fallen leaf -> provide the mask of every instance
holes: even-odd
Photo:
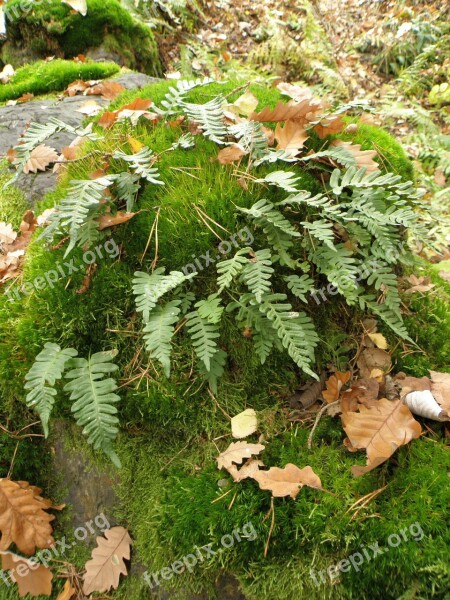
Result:
[[[9,82],[10,78],[14,76],[15,72],[14,67],[10,64],[6,64],[0,73],[0,81],[3,85]]]
[[[442,271],[441,271],[438,273],[441,278],[447,281],[450,281],[450,272]]]
[[[97,537],[97,546],[92,552],[92,559],[87,562],[85,566],[86,572],[84,576],[83,593],[89,595],[95,592],[108,592],[111,588],[116,589],[118,586],[121,574],[127,575],[127,568],[123,559],[130,559],[130,547],[132,541],[127,530],[122,527],[114,527],[104,531],[104,537]]]
[[[435,287],[435,284],[432,284],[430,277],[416,277],[415,275],[411,275],[405,279],[413,286],[404,291],[408,294],[420,292],[424,293],[429,291]]]
[[[76,590],[72,586],[69,580],[66,580],[65,584],[63,588],[59,594],[56,600],[69,600],[76,594]]]
[[[98,225],[97,229],[101,231],[107,228],[124,223],[128,221],[134,217],[138,213],[117,212],[115,215],[107,214],[100,216],[98,220],[99,225]]]
[[[113,111],[115,112],[106,112],[102,114],[98,121],[98,125],[105,129],[109,129],[110,128],[114,125],[117,120],[118,116],[118,111]]]
[[[240,439],[248,436],[254,433],[257,429],[258,423],[256,414],[255,410],[250,408],[245,410],[232,418],[231,421],[232,434],[234,438]]]
[[[351,377],[351,373],[350,371],[343,373],[337,371],[326,381],[326,390],[322,392],[322,396],[325,401],[329,404],[338,400],[339,399],[342,387],[349,381]]]
[[[87,0],[61,0],[63,4],[64,3],[67,4],[74,10],[84,16],[87,14]]]
[[[378,349],[379,348],[385,351],[388,347],[388,344],[386,339],[382,334],[378,333],[369,333],[368,336],[372,341]]]
[[[94,100],[88,100],[79,107],[81,108],[76,109],[75,112],[78,112],[84,114],[88,116],[94,116],[98,114],[102,109],[102,107]]]
[[[23,172],[27,174],[31,172],[35,173],[39,170],[44,171],[49,164],[58,160],[58,154],[53,148],[40,144],[30,152],[30,156],[23,168]]]
[[[52,535],[52,527],[50,523],[55,517],[45,512],[52,504],[36,495],[32,487],[23,487],[17,482],[6,479],[0,479],[0,531],[2,535],[0,542],[0,550],[7,550],[13,542],[19,550],[25,554],[31,555],[35,553],[36,548],[50,548],[54,542]]]
[[[82,93],[87,89],[90,87],[90,83],[82,80],[77,80],[69,84],[64,93],[70,97],[72,97],[78,94],[78,93]]]
[[[264,464],[261,460],[250,459],[239,469],[233,464],[228,470],[232,477],[235,482],[239,482],[245,479],[249,478],[253,478],[254,474],[259,470],[259,468],[264,466]]]
[[[52,573],[49,568],[41,564],[36,564],[36,561],[31,561],[12,553],[9,552],[2,554],[2,570],[13,571],[12,575],[18,587],[19,596],[23,597],[29,594],[34,597],[41,595],[51,596],[52,586],[51,582],[53,577]]]
[[[358,404],[362,404],[369,405],[378,399],[380,386],[378,381],[375,379],[358,379],[353,383],[349,389],[344,391],[341,397],[341,408],[342,412],[350,411],[353,412],[357,410]]]
[[[320,138],[323,139],[329,135],[340,133],[344,129],[345,125],[344,121],[342,119],[342,115],[333,115],[325,118],[318,123],[313,128]]]
[[[133,153],[138,153],[144,146],[144,144],[135,138],[129,135],[130,136],[127,136],[128,143],[129,143]]]
[[[256,109],[259,103],[258,99],[250,92],[246,92],[237,99],[233,104],[229,106],[229,110],[235,108],[238,114],[246,116],[250,116]]]
[[[319,380],[312,380],[308,382],[291,396],[289,400],[290,407],[292,408],[309,409],[322,395],[322,390],[324,389],[326,380],[326,371],[323,371]]]
[[[323,105],[321,101],[313,98],[308,98],[298,103],[291,101],[286,104],[280,101],[273,110],[266,106],[260,113],[253,113],[249,116],[251,120],[263,122],[282,122],[290,120],[297,121],[300,125],[305,125],[317,119],[318,115],[322,110]]]
[[[307,87],[300,87],[300,86],[284,82],[279,82],[276,87],[281,93],[291,98],[297,102],[300,102],[306,99],[308,100],[314,97],[311,89]]]
[[[342,147],[353,155],[356,161],[356,165],[360,168],[365,167],[367,174],[379,171],[379,165],[373,159],[377,156],[377,152],[373,150],[369,150],[361,151],[361,144],[353,144],[350,142],[346,142],[339,140],[334,140],[331,145],[337,147]]]
[[[258,455],[266,447],[261,444],[247,443],[246,441],[232,442],[228,448],[217,457],[218,467],[219,469],[224,468],[228,470],[234,463],[241,464],[244,459],[249,459],[253,455]]]
[[[275,130],[275,138],[278,142],[278,148],[281,149],[292,152],[293,155],[297,154],[308,138],[308,134],[302,125],[295,121],[288,120],[283,128],[280,123],[278,123]]]
[[[2,244],[6,244],[10,245],[15,241],[17,237],[17,233],[13,230],[12,225],[4,222],[0,222],[0,248]]]
[[[367,466],[356,465],[352,467],[353,476],[359,476],[372,470],[391,457],[398,448],[419,437],[421,433],[421,426],[414,418],[408,407],[400,400],[391,401],[383,398],[369,406],[360,404],[357,412],[343,412],[342,417],[343,427],[353,447],[359,449],[365,449],[367,454]]]
[[[431,391],[433,395],[436,400],[446,413],[450,415],[450,373],[445,373],[430,371],[431,379]]]
[[[366,348],[361,353],[358,359],[357,364],[360,371],[361,378],[370,379],[373,371],[378,370],[386,374],[390,369],[392,365],[392,361],[390,356],[386,351],[379,348]]]
[[[87,89],[86,88],[85,95],[100,95],[104,98],[108,100],[113,100],[121,93],[125,90],[125,87],[118,83],[113,81],[108,80]]]
[[[218,160],[220,164],[225,165],[230,164],[233,162],[241,160],[241,158],[247,154],[247,151],[239,144],[233,143],[219,151],[218,156]]]
[[[284,468],[272,467],[267,471],[259,470],[253,474],[252,478],[257,481],[261,489],[272,491],[272,497],[282,497],[289,496],[295,499],[301,488],[306,485],[313,488],[321,489],[322,487],[320,478],[316,475],[311,467],[307,466],[302,469],[289,462]]]

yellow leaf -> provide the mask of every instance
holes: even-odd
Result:
[[[383,335],[379,333],[369,333],[368,336],[377,347],[383,350],[385,350],[389,347],[387,341]]]
[[[135,138],[131,136],[128,136],[128,141],[133,151],[133,153],[138,153],[144,146],[144,144]]]
[[[232,434],[234,438],[240,439],[252,434],[256,431],[258,423],[256,413],[253,409],[247,409],[235,416],[231,420]]]
[[[68,4],[72,9],[84,16],[87,14],[87,0],[62,0],[62,3]]]
[[[246,92],[235,101],[231,106],[236,108],[239,114],[249,117],[257,108],[259,102],[257,98],[250,92]]]

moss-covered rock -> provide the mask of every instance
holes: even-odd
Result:
[[[88,54],[89,50],[102,48],[104,52],[117,57],[117,61],[130,68],[136,69],[151,75],[160,75],[161,68],[156,41],[150,29],[134,19],[127,10],[123,8],[118,0],[110,0],[106,3],[101,0],[88,0],[87,16],[82,16],[58,0],[52,0],[32,6],[31,10],[23,11],[21,0],[10,0],[6,8],[8,41],[2,47],[2,60],[17,66],[26,62],[31,62],[49,55],[54,55],[61,58],[71,58],[80,54]]]
[[[153,149],[159,157],[158,167],[166,186],[147,185],[139,197],[139,214],[113,231],[115,253],[104,251],[87,292],[78,294],[84,280],[83,249],[75,249],[70,258],[79,270],[41,289],[24,293],[21,287],[64,263],[64,248],[49,249],[35,238],[27,251],[23,279],[13,284],[22,296],[12,302],[4,295],[0,296],[0,390],[4,412],[24,404],[23,377],[46,341],[76,347],[81,355],[111,348],[118,349],[122,430],[116,447],[124,467],[116,491],[121,500],[114,518],[131,530],[137,559],[151,575],[208,543],[219,549],[223,537],[237,531],[242,538],[231,545],[188,572],[164,582],[164,587],[178,588],[182,600],[201,590],[213,597],[215,579],[225,571],[234,573],[249,599],[274,600],[307,596],[319,599],[395,598],[415,590],[424,598],[444,598],[449,580],[443,562],[449,540],[445,525],[448,457],[445,453],[438,423],[435,436],[413,441],[380,468],[359,479],[351,478],[350,465],[364,462],[363,456],[346,453],[341,424],[330,418],[323,418],[316,432],[313,450],[307,448],[308,429],[288,421],[285,402],[303,376],[283,352],[274,352],[261,367],[252,342],[229,316],[224,319],[219,346],[228,352],[225,374],[219,382],[215,400],[193,368],[192,346],[182,330],[176,336],[172,359],[172,375],[168,380],[156,362],[150,360],[142,348],[141,329],[130,290],[134,270],[149,271],[157,257],[158,266],[179,270],[206,252],[218,250],[218,240],[199,217],[198,209],[232,233],[244,230],[235,206],[247,207],[265,196],[276,201],[285,197],[279,190],[246,184],[232,170],[217,163],[217,145],[199,136],[194,149],[167,151],[183,132],[175,121],[169,126],[141,122],[134,128],[127,122],[115,126],[95,148],[109,151],[129,148],[130,136]],[[281,466],[287,463],[309,464],[317,471],[327,492],[304,488],[296,499],[277,499],[266,559],[263,552],[271,529],[270,496],[250,480],[235,486],[216,466],[216,439],[229,436],[229,416],[250,406],[258,411],[261,431],[266,441],[265,464]],[[329,302],[304,308],[314,316],[322,343],[317,358],[317,368],[337,362],[346,333],[354,333],[361,314],[344,310],[340,301],[333,297]],[[397,142],[379,130],[360,126],[351,138],[390,156],[388,167],[409,179],[412,167]],[[326,569],[376,543],[385,547],[400,534],[400,544],[346,572],[332,586]],[[94,153],[84,160],[73,164],[57,190],[45,198],[38,209],[51,207],[65,196],[70,178],[83,179],[103,164]],[[115,596],[135,600],[148,597],[149,587],[141,575],[129,578]],[[141,96],[160,102],[170,84],[166,82],[117,98],[113,108]],[[188,99],[204,102],[220,93],[232,92],[233,84],[193,90]],[[316,193],[321,187],[313,172],[292,165],[302,188]],[[215,276],[215,268],[203,269],[190,290],[206,295]],[[275,106],[280,97],[276,90],[251,86],[263,105]],[[55,414],[69,419],[71,409],[66,396],[58,396]],[[350,508],[355,501],[377,489],[381,492],[355,514]],[[147,244],[157,214],[158,246]],[[255,176],[265,176],[268,167],[260,167]],[[324,582],[318,573],[325,569]],[[310,139],[312,148],[320,142]]]

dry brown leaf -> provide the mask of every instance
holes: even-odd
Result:
[[[261,444],[247,443],[246,441],[232,442],[228,448],[217,457],[218,467],[219,469],[224,468],[228,470],[234,463],[241,464],[244,459],[248,459],[252,457],[252,455],[258,455],[266,447]]]
[[[78,93],[82,93],[90,87],[90,83],[82,80],[77,80],[68,85],[64,93],[70,97],[72,97],[78,94]]]
[[[99,225],[98,225],[97,229],[101,231],[107,228],[124,223],[128,221],[134,217],[138,213],[117,212],[115,215],[107,214],[101,216],[98,220]]]
[[[312,121],[316,120],[323,107],[323,103],[319,100],[312,98],[308,98],[298,103],[291,101],[286,104],[280,101],[273,110],[268,107],[264,108],[261,112],[251,114],[250,119],[255,121],[266,122],[282,122],[290,120],[296,121],[302,125],[305,125]]]
[[[112,100],[116,98],[119,94],[125,90],[125,87],[118,83],[113,81],[105,81],[101,83],[89,88],[84,91],[85,95],[100,95],[104,98],[108,100]]]
[[[102,107],[94,100],[88,100],[79,107],[81,108],[76,109],[75,112],[78,112],[84,114],[88,116],[94,116],[98,114],[102,109]]]
[[[61,0],[63,4],[64,3],[67,4],[74,10],[84,16],[87,14],[87,0]]]
[[[344,121],[342,119],[342,115],[332,115],[321,120],[320,123],[316,124],[313,128],[320,138],[323,139],[329,135],[340,133],[344,129],[345,125]]]
[[[9,552],[2,554],[2,570],[11,570],[18,587],[19,596],[23,597],[29,594],[34,597],[41,595],[51,596],[52,586],[51,582],[53,577],[52,573],[49,568],[41,564],[36,564],[36,561],[31,561],[12,553]]]
[[[63,588],[57,597],[56,600],[69,600],[76,594],[76,590],[72,586],[69,580],[66,580],[65,584]]]
[[[243,156],[247,154],[246,150],[239,144],[233,143],[219,151],[218,156],[218,160],[220,164],[225,165],[241,160]]]
[[[30,156],[23,168],[23,172],[27,174],[31,172],[35,173],[39,170],[44,171],[48,165],[58,160],[58,153],[53,149],[42,144],[39,145],[30,152]]]
[[[45,512],[50,507],[49,502],[35,495],[33,488],[21,485],[8,479],[0,479],[0,531],[2,535],[0,542],[0,550],[7,550],[13,542],[23,554],[31,555],[35,553],[36,548],[50,548],[54,542],[50,523],[55,517]]]
[[[352,411],[351,412],[356,411],[359,403],[362,404],[369,405],[378,399],[380,385],[378,381],[374,379],[357,379],[349,389],[343,392],[341,399],[341,406],[342,412]]]
[[[17,233],[13,230],[12,225],[4,222],[0,222],[0,249],[3,244],[8,245],[12,244],[17,238]]]
[[[358,405],[359,412],[343,412],[342,417],[343,427],[353,447],[359,449],[365,449],[367,454],[367,466],[352,466],[353,476],[359,476],[372,470],[388,459],[400,447],[419,437],[421,433],[421,426],[414,418],[408,407],[400,400],[391,401],[384,398],[369,406]]]
[[[360,373],[361,378],[370,379],[374,370],[378,370],[385,374],[390,370],[392,363],[391,357],[386,351],[379,348],[366,348],[361,353],[358,359],[357,363]]]
[[[322,396],[325,401],[329,404],[338,400],[339,399],[342,387],[350,380],[351,376],[351,372],[349,371],[344,373],[337,371],[326,381],[326,390],[322,392]]]
[[[276,87],[282,94],[287,96],[296,101],[296,102],[300,102],[306,99],[307,100],[313,98],[313,94],[311,89],[307,87],[302,87],[285,82],[281,82],[276,85]]]
[[[350,142],[346,142],[339,140],[334,140],[331,145],[338,147],[342,147],[346,150],[350,152],[355,158],[357,167],[359,168],[365,167],[367,174],[379,171],[379,165],[373,159],[377,156],[377,152],[373,150],[369,150],[361,151],[361,144],[353,144]]]
[[[258,470],[251,477],[257,481],[261,489],[270,490],[273,497],[282,497],[289,496],[295,499],[301,488],[306,485],[313,488],[321,489],[322,487],[320,478],[316,475],[311,467],[307,466],[301,469],[289,462],[284,468],[272,467],[268,471]]]
[[[275,139],[277,140],[279,149],[283,149],[290,152],[294,155],[298,153],[309,136],[303,126],[296,121],[288,120],[283,128],[280,122],[278,123],[275,130]]]
[[[435,284],[432,284],[430,277],[416,277],[414,274],[406,278],[409,283],[413,286],[404,291],[408,294],[420,292],[424,293],[429,291],[435,287]]]
[[[118,586],[121,574],[127,575],[127,568],[123,559],[130,559],[130,547],[132,541],[127,530],[122,527],[114,527],[104,532],[104,537],[97,537],[97,546],[92,552],[92,559],[87,562],[85,566],[86,572],[84,576],[83,592],[88,595],[94,592],[108,592],[111,588],[116,589]]]
[[[430,371],[431,379],[431,391],[434,397],[438,403],[449,416],[450,414],[450,373],[445,373]]]
[[[25,250],[31,240],[31,236],[37,226],[37,222],[32,211],[26,211],[19,229],[21,235],[16,237],[12,243],[0,243],[0,284],[19,275],[21,265],[25,254]],[[4,236],[6,240],[6,230],[9,237],[12,233],[5,228],[4,231]]]
[[[239,482],[245,479],[249,478],[253,478],[254,474],[259,470],[259,468],[264,466],[264,464],[261,460],[250,459],[239,469],[233,464],[228,470],[232,477],[235,482]]]
[[[290,397],[289,402],[291,408],[307,409],[314,405],[318,399],[322,396],[322,390],[324,389],[327,377],[326,371],[322,371],[319,381],[313,380],[308,382],[300,388]]]

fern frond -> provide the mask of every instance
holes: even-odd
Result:
[[[271,164],[275,163],[279,161],[290,163],[294,163],[298,161],[298,158],[292,156],[292,152],[287,151],[283,149],[279,150],[272,150],[268,149],[261,157],[256,159],[253,163],[255,167],[259,166],[265,163]]]
[[[167,116],[174,114],[180,111],[180,107],[188,93],[195,88],[202,87],[214,82],[212,78],[205,77],[204,79],[188,80],[179,80],[174,87],[170,87],[163,100],[161,101],[162,109],[157,107],[151,107],[158,113]]]
[[[334,241],[335,235],[332,222],[320,220],[317,220],[312,222],[303,222],[301,223],[305,230],[308,231],[311,236],[327,245],[331,250],[335,251]]]
[[[225,370],[225,366],[227,358],[227,353],[219,348],[211,358],[209,372],[206,368],[205,365],[201,360],[199,363],[199,370],[200,374],[206,378],[213,393],[217,394],[217,385],[218,381],[222,376]]]
[[[56,394],[54,387],[56,381],[61,379],[67,362],[71,358],[77,356],[77,351],[72,348],[62,349],[56,344],[47,342],[42,350],[37,356],[34,363],[31,368],[25,376],[25,390],[30,390],[26,397],[26,403],[28,407],[35,409],[41,420],[45,436],[46,438],[49,432],[48,425],[49,418],[53,407]]]
[[[157,158],[153,155],[153,151],[149,148],[145,146],[137,154],[129,155],[121,151],[117,151],[113,154],[113,158],[116,159],[123,160],[130,164],[136,175],[137,175],[156,185],[166,185],[160,178],[160,174],[158,168],[152,166]]]
[[[312,160],[316,160],[322,158],[328,158],[339,163],[345,167],[348,168],[356,165],[356,159],[354,155],[348,150],[345,147],[339,146],[334,147],[332,146],[327,149],[313,154],[310,154],[301,158],[302,162],[306,162]]]
[[[224,309],[224,307],[220,304],[222,299],[216,294],[211,294],[206,300],[202,300],[196,303],[195,306],[200,317],[207,322],[212,324],[216,324],[220,322]]]
[[[216,340],[220,337],[218,324],[213,324],[199,315],[198,311],[193,311],[187,315],[187,327],[197,356],[204,365],[207,372],[211,372],[211,360],[217,351],[217,344]]]
[[[304,302],[307,303],[306,293],[313,293],[315,289],[314,285],[314,281],[308,274],[304,274],[300,276],[296,275],[285,276],[283,279],[287,282],[288,289],[298,298]]]
[[[172,144],[171,149],[174,150],[181,148],[184,149],[189,149],[195,146],[195,141],[194,137],[191,133],[187,133],[182,135],[177,141]]]
[[[239,280],[244,283],[254,295],[258,303],[262,301],[262,297],[270,291],[271,285],[271,277],[274,271],[272,267],[272,257],[269,249],[263,249],[254,253],[254,257],[247,261]]]
[[[220,294],[224,289],[228,288],[241,272],[248,260],[247,255],[251,252],[251,248],[247,247],[238,250],[234,256],[230,259],[217,263],[216,267],[218,275],[217,283],[219,287],[218,294]]]
[[[116,175],[114,180],[115,182],[116,193],[119,200],[126,203],[126,211],[131,212],[133,211],[136,201],[137,194],[140,188],[140,175],[130,173],[125,171]]]
[[[319,272],[326,276],[329,281],[346,299],[349,304],[354,304],[358,295],[358,287],[357,282],[359,274],[359,266],[356,259],[351,252],[342,244],[336,244],[333,250],[327,246],[320,246],[320,247],[309,250],[310,258],[317,268]]]
[[[268,151],[268,140],[262,128],[262,123],[255,121],[243,121],[245,122],[233,125],[229,127],[229,133],[236,138],[247,153],[250,153],[252,159],[259,159],[265,156]]]
[[[186,281],[190,280],[196,275],[195,273],[186,275],[181,272],[175,271],[170,272],[168,275],[164,275],[165,268],[158,268],[151,274],[140,272],[135,272],[133,282],[133,293],[135,296],[136,307],[137,311],[142,313],[144,322],[148,322],[150,315],[160,298],[170,291],[176,288]]]
[[[170,367],[171,341],[174,334],[174,326],[179,320],[181,300],[174,300],[162,306],[156,306],[152,311],[146,323],[143,331],[146,348],[151,357],[159,361],[163,367],[167,377],[170,377]]]
[[[227,134],[227,129],[224,121],[225,117],[223,105],[223,99],[219,96],[204,104],[182,103],[182,109],[190,120],[197,122],[201,128],[204,136],[218,144],[225,144],[225,137]]]
[[[266,183],[280,188],[290,193],[294,193],[299,191],[295,184],[301,179],[294,172],[288,171],[273,171],[265,176],[263,179],[258,179],[254,181],[257,183]]]
[[[94,353],[89,359],[79,358],[73,358],[68,365],[71,369],[65,376],[70,381],[64,386],[64,390],[71,393],[70,399],[74,401],[71,409],[79,426],[83,427],[82,433],[86,436],[88,443],[93,444],[95,449],[102,449],[110,458],[116,466],[120,467],[120,460],[112,448],[112,444],[118,432],[118,426],[117,409],[115,405],[121,398],[114,393],[117,388],[116,380],[110,378],[104,379],[105,375],[116,371],[118,367],[112,361],[116,354],[116,351]]]

